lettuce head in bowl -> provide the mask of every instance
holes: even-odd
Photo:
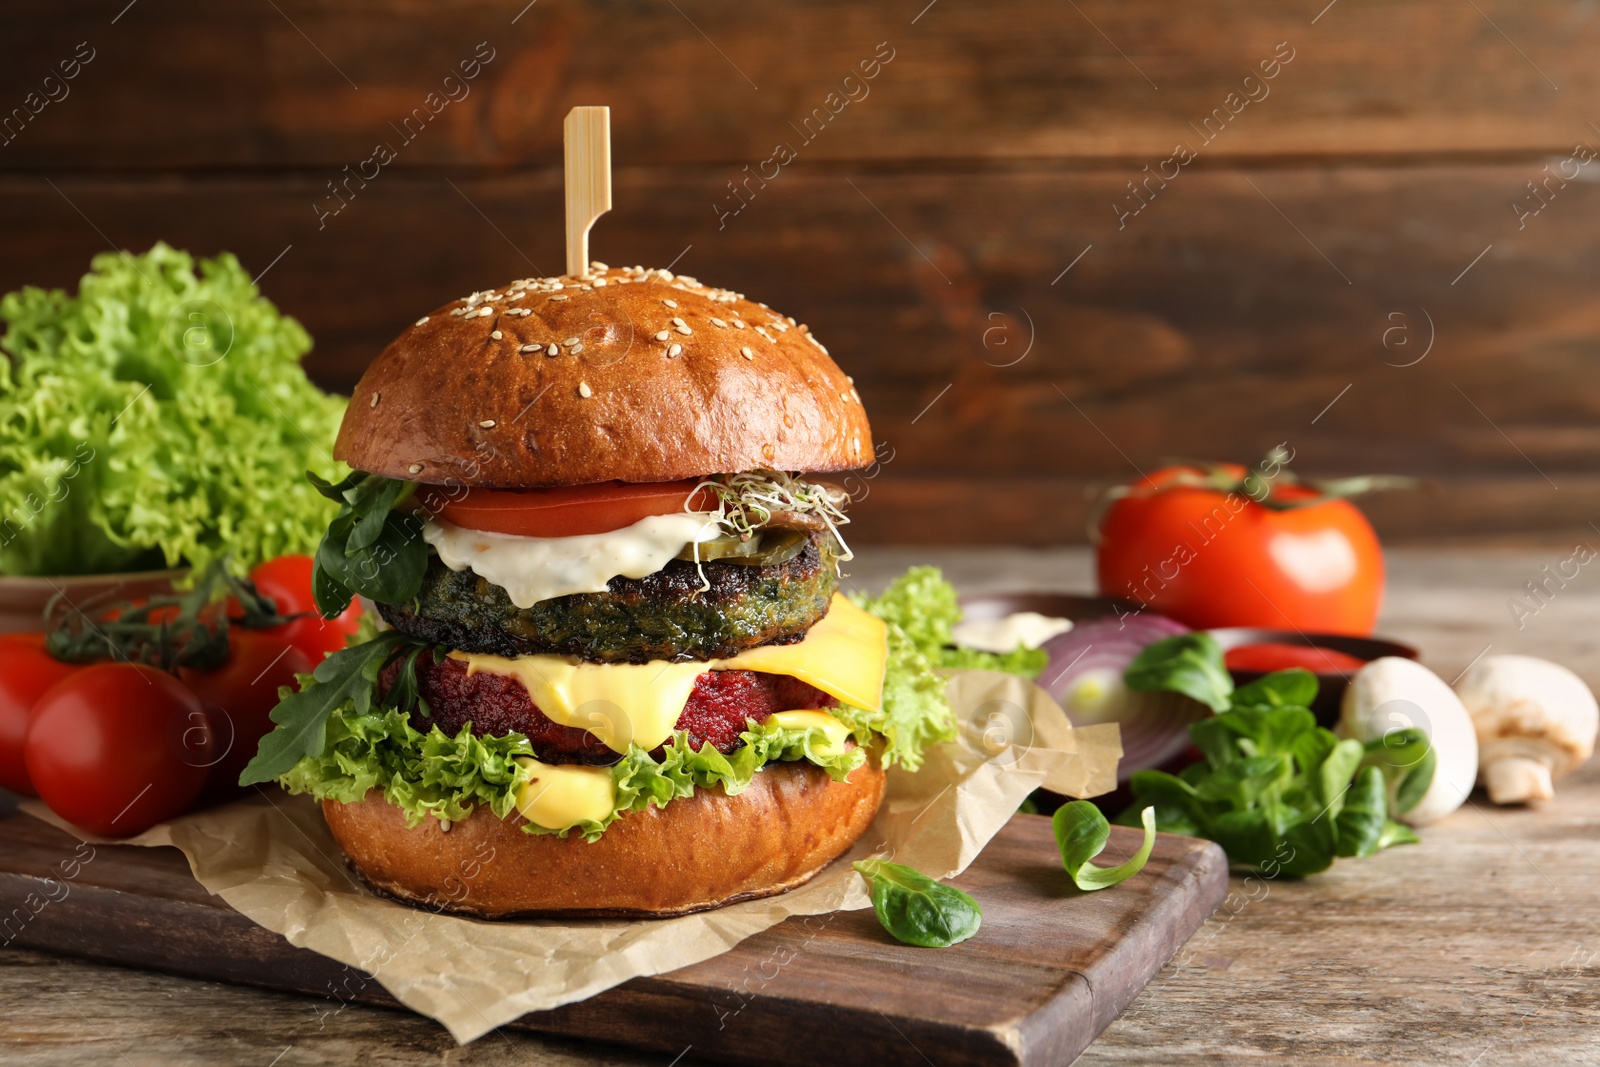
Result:
[[[263,297],[232,254],[197,262],[189,255],[160,243],[143,255],[110,252],[96,257],[77,294],[28,287],[0,299],[0,576],[85,575],[187,566],[198,568],[225,554],[240,569],[282,554],[313,552],[328,521],[328,505],[302,475],[307,468],[332,479],[341,473],[328,453],[346,402],[311,385],[299,362],[312,345],[308,333]]]

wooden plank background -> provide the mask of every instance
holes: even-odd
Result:
[[[1047,543],[1082,540],[1088,493],[1176,455],[1248,460],[1287,440],[1305,474],[1397,471],[1431,479],[1429,492],[1376,498],[1367,506],[1388,538],[1591,538],[1600,454],[1600,158],[1600,10],[1540,0],[1222,0],[809,2],[747,5],[540,0],[253,0],[222,6],[182,0],[21,0],[0,9],[0,286],[71,286],[96,251],[166,241],[204,254],[231,249],[318,341],[307,366],[321,384],[344,390],[399,328],[448,297],[561,266],[560,117],[577,102],[611,105],[617,208],[596,226],[592,254],[609,262],[665,265],[751,294],[811,324],[860,386],[884,458],[854,527],[862,541]],[[395,158],[354,179],[382,143]],[[76,78],[48,82],[77,54]],[[1181,142],[1195,158],[1167,164]],[[783,142],[793,161],[768,163]]]

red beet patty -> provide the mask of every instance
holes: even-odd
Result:
[[[415,661],[419,689],[431,712],[425,716],[419,707],[411,713],[412,726],[424,732],[433,724],[452,736],[470,722],[476,735],[501,736],[514,731],[527,736],[538,759],[547,763],[611,764],[620,758],[589,731],[553,722],[533,704],[525,687],[514,678],[483,672],[468,675],[464,662],[450,658],[437,663],[425,654]],[[792,677],[740,670],[718,670],[701,674],[675,726],[687,732],[692,746],[698,750],[709,740],[720,752],[729,753],[739,748],[747,720],[761,721],[777,711],[836,707],[838,700],[818,689]],[[381,677],[382,691],[387,692],[400,666],[396,662]]]

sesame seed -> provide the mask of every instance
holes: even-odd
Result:
[[[503,340],[503,332],[497,329],[491,332],[490,337],[495,340]]]
[[[679,325],[675,327],[676,332],[683,335],[692,335],[693,331],[688,325]]]
[[[739,319],[733,319],[733,325],[739,329],[746,329],[746,323]]]
[[[492,428],[496,425],[496,421],[492,419],[486,419],[479,422],[479,426],[483,428]]]
[[[726,328],[727,324],[725,321],[717,317],[713,316],[710,321],[715,325],[721,328]]]
[[[859,453],[860,451],[860,440],[859,435],[854,435],[852,441],[852,448],[854,452]]]
[[[487,317],[493,314],[494,309],[490,306],[486,306],[477,312],[480,317]]]
[[[570,347],[569,352],[573,355],[578,355],[585,349],[582,343]]]
[[[374,392],[371,397],[370,404],[369,406],[374,407],[378,406],[381,394],[380,392]]]
[[[665,330],[661,330],[654,335],[654,338],[659,341],[666,341],[670,335],[669,331]]]
[[[754,360],[754,355],[753,350],[748,346],[743,346],[740,350],[741,355],[748,360]]]
[[[423,469],[423,465],[419,463],[414,463],[408,468],[410,473],[415,474],[420,473]]]
[[[547,356],[553,357],[559,355],[559,348],[554,342],[548,345],[545,351]]]
[[[675,343],[668,346],[666,353],[669,358],[674,358],[678,356],[682,353],[682,345]]]
[[[602,271],[606,271],[610,269],[608,265],[600,261],[591,261],[590,265],[593,270]]]
[[[849,402],[851,398],[848,391],[841,390],[839,394],[841,401]]]
[[[680,317],[674,317],[670,320],[674,326],[682,326],[686,325],[685,320]]]
[[[766,333],[763,327],[756,327],[756,332],[762,337],[770,342],[775,343],[775,339]]]
[[[415,325],[420,326],[425,325],[429,320],[429,316],[424,316],[416,321]]]
[[[549,299],[555,301],[564,301],[569,299],[569,295],[558,293],[550,295]]]
[[[524,344],[520,346],[519,351],[522,354],[531,354],[540,351],[541,346],[537,344]]]
[[[667,307],[675,309],[678,307],[678,303],[674,300],[669,298],[663,298],[662,303]]]
[[[595,278],[592,282],[593,288],[598,288],[606,286],[608,283],[605,278]]]
[[[857,403],[861,403],[860,399],[859,394],[856,389],[852,388],[850,391],[851,398]]]
[[[561,343],[569,347],[579,344],[580,339],[578,337],[574,336],[568,338]]]
[[[581,397],[588,398],[592,396],[592,388],[585,382],[580,382],[578,386],[578,392]]]

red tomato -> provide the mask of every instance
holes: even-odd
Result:
[[[83,668],[49,689],[37,702],[25,745],[26,768],[41,797],[57,815],[90,832],[109,837],[132,836],[184,811],[205,784],[208,765],[214,761],[211,728],[200,698],[171,675],[140,663],[100,663]]]
[[[649,516],[682,512],[700,481],[693,479],[674,482],[633,484],[617,482],[533,490],[469,490],[458,500],[445,501],[436,511],[440,517],[453,524],[474,530],[535,537],[561,537],[606,532],[623,528]],[[695,502],[697,508],[710,508],[715,501],[709,491],[702,491]]]
[[[327,654],[345,648],[348,636],[356,632],[362,613],[361,604],[355,600],[336,619],[324,620],[317,612],[311,589],[312,557],[305,555],[286,555],[266,562],[256,567],[248,576],[259,592],[273,599],[281,616],[309,612],[307,616],[279,626],[258,632],[297,647],[310,659],[312,667]],[[240,631],[236,628],[229,633],[236,636]]]
[[[1361,669],[1366,661],[1343,652],[1323,647],[1284,643],[1260,643],[1236,647],[1226,652],[1224,657],[1227,670],[1248,673],[1268,673],[1295,668],[1303,668],[1314,673],[1345,674]]]
[[[1165,468],[1149,476],[1112,504],[1105,517],[1096,560],[1101,594],[1124,597],[1195,628],[1252,627],[1364,635],[1370,633],[1378,612],[1384,581],[1384,565],[1377,537],[1364,515],[1347,500],[1335,500],[1278,510],[1256,503],[1242,493],[1172,483],[1190,468]],[[1274,486],[1274,498],[1285,501],[1315,498],[1315,490],[1299,485]],[[1224,466],[1223,472],[1243,478],[1245,468]]]
[[[306,652],[268,631],[252,631],[230,628],[230,656],[222,667],[207,671],[180,667],[179,678],[202,699],[210,719],[215,739],[207,793],[225,794],[235,791],[241,771],[256,753],[259,739],[275,727],[268,716],[278,702],[278,687],[294,684],[296,674],[310,673],[314,665]]]
[[[45,636],[37,633],[0,634],[0,786],[29,796],[38,795],[29,778],[24,758],[24,745],[32,711],[41,695],[58,682],[79,669],[77,665],[57,661],[45,651]]]

